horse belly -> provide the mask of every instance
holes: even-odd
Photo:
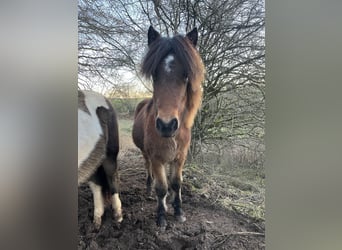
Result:
[[[95,148],[98,142],[103,134],[102,129],[97,117],[94,115],[90,115],[82,110],[78,110],[78,169],[87,158],[88,158],[91,153]]]

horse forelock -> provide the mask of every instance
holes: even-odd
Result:
[[[161,38],[157,40],[151,44],[148,51],[143,60],[141,68],[141,72],[146,78],[150,78],[155,75],[160,68],[159,67],[167,56],[171,54],[176,57],[181,64],[188,79],[191,84],[196,88],[200,85],[204,77],[204,66],[201,59],[200,55],[196,49],[187,38],[179,35],[172,38]]]
[[[177,35],[172,38],[161,38],[157,40],[150,45],[149,50],[145,56],[142,63],[141,72],[147,79],[155,76],[158,70],[162,70],[160,66],[167,56],[171,54],[176,57],[178,62],[181,64],[188,79],[189,84],[187,90],[187,113],[185,119],[184,119],[186,127],[191,128],[196,115],[202,100],[202,89],[201,84],[204,79],[205,69],[202,60],[198,51],[186,37],[179,35]]]

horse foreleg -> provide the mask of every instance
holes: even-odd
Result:
[[[185,215],[182,209],[181,189],[182,181],[182,171],[185,160],[185,157],[184,157],[180,159],[176,159],[171,165],[171,187],[174,193],[174,199],[172,203],[172,205],[174,209],[174,214],[178,222],[184,222],[186,219]]]
[[[165,171],[165,167],[162,164],[158,163],[152,162],[152,168],[153,176],[155,180],[155,189],[157,197],[158,204],[157,209],[157,225],[163,230],[165,230],[167,225],[166,218],[165,219],[167,209],[166,200],[168,186],[167,183],[167,179]]]
[[[104,199],[102,193],[101,186],[94,183],[95,182],[90,181],[89,184],[91,190],[93,194],[94,206],[94,219],[93,219],[95,226],[96,229],[99,229],[101,225],[101,220],[102,216],[104,213]]]

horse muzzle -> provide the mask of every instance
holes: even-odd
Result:
[[[158,117],[156,120],[156,128],[162,137],[173,137],[178,129],[179,123],[178,124],[178,119],[174,118],[167,122],[164,121]]]

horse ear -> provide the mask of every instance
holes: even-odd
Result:
[[[150,46],[153,42],[159,38],[160,38],[160,34],[151,26],[150,25],[148,32],[148,46]]]
[[[193,30],[188,33],[187,33],[186,37],[191,41],[194,46],[198,45],[197,44],[198,36],[198,32],[196,26]]]

